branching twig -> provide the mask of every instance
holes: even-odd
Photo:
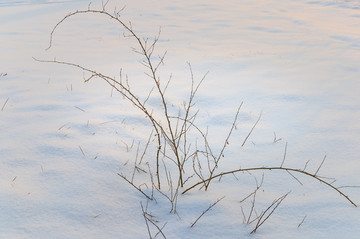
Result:
[[[163,115],[166,123],[166,127],[160,124],[160,120],[154,118],[145,105],[148,99],[142,102],[137,98],[127,85],[123,85],[121,81],[116,81],[114,78],[106,76],[93,70],[88,69],[77,64],[62,62],[56,60],[50,61],[41,61],[44,62],[50,62],[74,66],[88,72],[92,75],[90,78],[94,76],[98,77],[106,81],[111,86],[131,102],[145,114],[147,118],[149,118],[155,130],[158,137],[158,148],[156,161],[159,166],[159,154],[161,147],[160,132],[164,138],[164,139],[170,146],[175,156],[176,163],[178,170],[180,186],[183,187],[183,164],[172,125],[168,108],[168,102],[164,95],[165,90],[160,87],[160,79],[157,75],[158,66],[163,63],[166,53],[161,57],[159,63],[155,65],[152,59],[152,55],[156,44],[158,41],[161,30],[159,30],[159,34],[154,38],[153,42],[149,46],[148,39],[139,37],[137,33],[135,33],[130,22],[127,24],[120,19],[120,15],[116,12],[112,14],[106,11],[105,7],[107,2],[102,5],[102,10],[92,10],[89,6],[87,10],[78,10],[67,15],[60,20],[54,27],[50,35],[49,46],[47,49],[51,48],[53,40],[53,36],[57,28],[61,24],[67,19],[76,15],[83,14],[97,14],[109,17],[121,25],[128,34],[128,37],[134,38],[138,44],[139,49],[133,49],[134,52],[143,56],[145,60],[141,62],[151,73],[146,73],[153,81],[160,97],[163,111]],[[160,188],[159,171],[157,166],[158,187]]]
[[[145,193],[143,192],[145,191],[141,190],[142,189],[134,185],[134,183],[130,181],[124,176],[119,173],[116,173],[121,177],[127,182],[131,185],[141,193],[148,199],[151,200],[153,200],[153,198],[149,196]]]
[[[143,206],[141,202],[140,203],[142,211],[142,214],[144,218],[146,225],[148,234],[150,239],[152,239],[151,232],[149,226],[148,221],[145,214],[146,213]]]
[[[210,178],[201,181],[193,185],[182,192],[182,194],[183,194],[203,183],[214,179],[228,174],[231,174],[239,172],[246,172],[262,170],[262,171],[267,170],[282,170],[299,173],[304,175],[309,176],[326,185],[336,191],[354,206],[357,207],[357,206],[350,198],[337,188],[331,184],[327,182],[318,176],[302,170],[300,169],[289,168],[281,167],[257,167],[253,168],[246,168],[238,169],[221,173],[213,176]]]
[[[251,234],[255,233],[260,226],[264,224],[263,223],[267,221],[268,219],[273,213],[276,209],[287,196],[290,192],[288,192],[288,193],[275,200],[266,210],[261,213],[257,220],[258,220],[256,225],[254,229],[252,230],[250,234]],[[271,212],[268,212],[269,211]]]
[[[274,131],[274,136],[273,143],[277,143],[277,142],[282,140],[282,138],[277,138],[276,134]]]
[[[162,228],[161,228],[154,222],[152,218],[153,216],[148,213],[146,209],[145,211],[142,203],[140,203],[142,211],[143,216],[145,220],[149,237],[152,238],[149,225],[148,222],[149,222],[154,226],[155,226],[158,231],[159,232],[155,235],[155,239],[159,233],[164,237],[162,238],[166,239],[166,237],[162,230],[163,230],[164,226],[165,228],[166,222]]]
[[[210,174],[209,178],[211,178],[213,175],[217,167],[221,157],[223,156],[225,148],[227,147],[229,140],[230,136],[231,136],[234,129],[235,129],[238,117],[241,107],[242,107],[243,103],[241,103],[236,112],[236,114],[233,121],[232,125],[228,134],[224,142],[224,144],[218,156],[215,160],[215,163],[213,167],[210,171]],[[207,190],[211,181],[210,179],[207,183],[205,183],[205,190]],[[255,128],[255,125],[254,126]]]

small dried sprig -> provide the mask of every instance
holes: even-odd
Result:
[[[260,226],[264,224],[274,212],[277,208],[288,195],[291,192],[289,192],[284,195],[273,201],[271,205],[256,218],[257,222],[255,227],[251,232],[250,234],[252,234],[256,232]]]
[[[206,213],[213,207],[223,199],[226,197],[224,196],[218,199],[213,203],[204,211],[203,211],[199,217],[190,225],[191,228],[199,221],[202,216]]]
[[[141,188],[137,186],[132,182],[129,180],[123,175],[119,173],[118,172],[118,176],[120,176],[122,178],[137,190],[148,199],[151,200],[153,200],[153,197],[150,196],[145,193]]]
[[[160,234],[165,239],[166,239],[166,237],[163,231],[163,230],[166,225],[166,223],[160,228],[156,223],[154,220],[154,216],[148,213],[147,210],[147,206],[144,210],[144,208],[141,202],[140,203],[142,211],[142,214],[144,218],[146,225],[148,234],[150,239],[152,239],[153,238],[151,232],[150,228],[149,223],[153,225],[157,230],[158,231],[154,237],[155,238]]]

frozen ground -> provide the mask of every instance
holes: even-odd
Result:
[[[319,172],[323,175],[337,178],[335,185],[360,185],[360,137],[360,95],[360,3],[356,1],[308,1],[304,0],[242,1],[149,1],[134,0],[130,1],[110,1],[108,8],[127,6],[122,14],[142,36],[154,36],[162,26],[159,51],[169,50],[162,74],[165,79],[173,72],[173,81],[167,93],[174,104],[180,104],[189,86],[189,74],[186,62],[190,62],[198,79],[209,70],[209,74],[197,97],[197,107],[201,108],[198,122],[202,128],[209,127],[209,137],[216,146],[225,136],[236,108],[243,101],[239,124],[221,165],[224,170],[251,166],[277,166],[281,163],[286,141],[288,145],[285,165],[301,169],[309,159],[308,169],[314,173],[326,154],[326,161]],[[123,67],[136,90],[145,95],[147,85],[138,57],[129,50],[131,42],[123,39],[117,26],[103,18],[92,17],[78,17],[63,23],[56,33],[53,47],[45,52],[52,27],[71,10],[88,8],[89,1],[0,1],[0,238],[149,238],[140,205],[146,205],[146,199],[116,174],[121,173],[131,176],[136,145],[128,151],[125,144],[131,145],[132,140],[147,139],[148,135],[143,118],[130,106],[99,80],[83,84],[81,71],[62,66],[35,62],[32,58],[67,60],[83,64],[114,75]],[[239,202],[255,188],[254,177],[244,174],[224,178],[221,183],[214,183],[209,192],[194,191],[179,197],[178,215],[169,214],[169,202],[160,195],[156,195],[157,203],[149,202],[148,211],[157,218],[159,227],[166,223],[163,232],[169,238],[359,238],[360,212],[337,193],[313,180],[302,177],[303,187],[287,173],[265,172],[263,189],[257,198],[257,211],[264,210],[273,200],[290,191],[289,195],[264,225],[255,234],[249,235],[254,225],[243,224],[242,206],[246,214],[251,209],[248,203]],[[191,229],[190,224],[212,203],[222,196],[226,196]],[[239,146],[262,110],[262,118],[245,147]],[[356,203],[360,202],[359,188],[342,188]],[[99,6],[100,1],[93,1],[91,5],[94,9]],[[274,131],[281,140],[274,143]],[[136,175],[139,185],[143,174]]]

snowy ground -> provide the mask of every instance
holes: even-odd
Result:
[[[116,76],[121,66],[128,75],[132,86],[145,96],[149,86],[138,56],[130,51],[131,41],[123,39],[118,27],[106,19],[94,16],[77,17],[63,23],[54,36],[54,45],[48,52],[49,36],[53,26],[70,11],[88,8],[89,1],[71,1],[21,0],[23,1],[0,1],[0,238],[149,238],[140,205],[140,201],[157,220],[167,238],[359,238],[360,211],[331,189],[309,178],[300,177],[303,187],[287,173],[265,172],[263,186],[257,197],[256,209],[260,213],[276,198],[292,191],[265,224],[254,234],[249,234],[255,225],[244,225],[241,207],[247,214],[251,208],[250,201],[240,203],[256,186],[254,175],[260,180],[262,173],[224,177],[220,183],[214,183],[208,192],[194,190],[187,194],[179,196],[176,215],[169,214],[170,204],[163,196],[156,194],[157,202],[150,202],[116,174],[131,175],[138,140],[147,140],[149,131],[139,113],[102,82],[94,81],[84,84],[82,72],[72,68],[36,62],[31,58],[67,60],[91,67]],[[191,62],[197,80],[210,71],[196,99],[200,111],[198,125],[203,128],[209,127],[209,138],[216,148],[225,136],[238,105],[244,102],[239,119],[239,123],[221,164],[222,170],[259,166],[280,166],[286,142],[288,143],[285,165],[302,169],[307,161],[309,172],[315,172],[326,154],[326,160],[319,173],[336,178],[335,186],[348,185],[360,185],[360,137],[360,95],[360,1],[323,1],[291,0],[255,1],[159,1],[113,1],[109,2],[108,9],[126,7],[122,14],[126,21],[131,20],[134,29],[143,36],[154,36],[161,25],[161,40],[158,46],[159,52],[167,49],[168,53],[161,75],[166,79],[171,72],[174,78],[168,92],[172,104],[180,105],[190,83],[186,61]],[[262,118],[244,148],[240,146],[262,110]],[[342,188],[356,203],[360,203],[360,188]],[[224,196],[222,200],[203,216],[193,228],[189,227],[211,203]],[[97,8],[102,1],[92,1],[91,8]],[[142,182],[144,175],[138,174],[136,178],[138,185]],[[130,146],[134,138],[135,146],[128,150],[126,144]],[[274,143],[274,132],[280,141]]]

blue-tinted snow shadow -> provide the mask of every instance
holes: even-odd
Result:
[[[256,26],[251,27],[247,28],[247,29],[255,31],[270,33],[285,33],[285,31],[277,29],[273,29],[264,27]]]
[[[351,1],[343,0],[345,1],[330,0],[324,1],[310,1],[306,2],[307,4],[314,5],[319,5],[327,7],[327,6],[331,6],[344,8],[351,9],[360,9],[360,3],[357,1]]]

